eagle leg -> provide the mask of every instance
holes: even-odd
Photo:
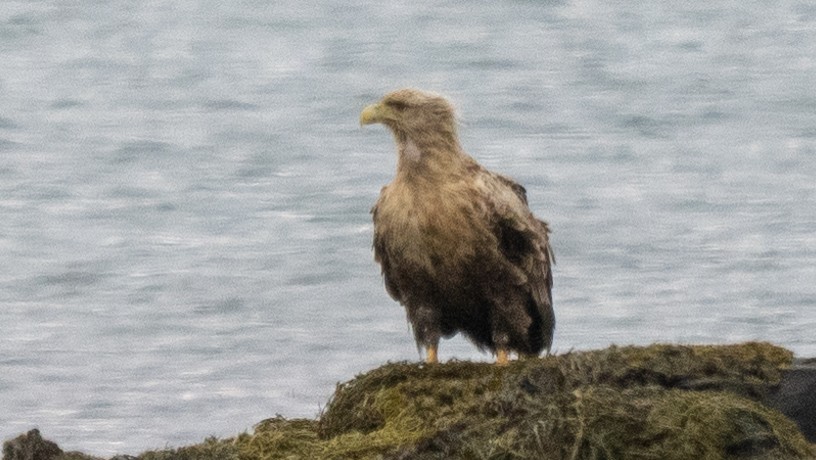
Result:
[[[437,355],[438,347],[438,343],[434,343],[426,346],[426,364],[434,364],[438,363],[438,353]]]
[[[408,317],[413,329],[415,339],[418,349],[424,346],[426,353],[426,363],[438,363],[438,358],[437,352],[439,341],[442,335],[440,328],[441,319],[439,313],[435,310],[431,308],[421,306],[417,308],[407,308]]]
[[[496,354],[496,365],[501,366],[506,366],[509,362],[509,356],[510,348],[509,343],[510,341],[508,333],[504,332],[506,325],[499,323],[494,323],[492,336],[494,349]]]
[[[508,365],[509,361],[509,351],[505,348],[499,348],[496,350],[497,356],[496,361],[496,365],[500,366],[504,366]]]

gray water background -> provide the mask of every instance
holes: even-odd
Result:
[[[337,383],[389,360],[419,359],[401,308],[386,296],[371,251],[370,207],[396,167],[392,138],[383,127],[358,128],[359,110],[389,90],[411,85],[440,92],[452,98],[461,113],[463,146],[482,163],[525,184],[533,210],[552,224],[555,253],[556,352],[655,342],[718,343],[768,339],[805,356],[816,356],[816,78],[816,6],[810,1],[637,2],[589,0],[464,2],[419,0],[411,3],[282,1],[0,1],[0,6],[0,435],[5,439],[36,426],[64,448],[109,455],[198,442],[208,435],[231,436],[270,416],[314,417]],[[441,345],[441,358],[492,360],[458,337]]]

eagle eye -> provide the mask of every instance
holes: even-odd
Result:
[[[403,111],[409,107],[407,103],[401,101],[397,101],[391,100],[386,102],[386,105],[398,111]]]

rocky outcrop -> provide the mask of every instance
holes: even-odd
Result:
[[[454,362],[430,365],[414,363],[389,363],[340,385],[318,420],[274,418],[259,422],[251,432],[227,439],[209,438],[199,445],[141,453],[137,460],[389,459],[549,458],[554,459],[648,458],[675,459],[816,459],[816,452],[805,436],[813,437],[816,371],[810,362],[794,360],[791,351],[763,342],[724,346],[655,345],[646,347],[618,347],[517,361],[503,367],[488,363]],[[56,445],[43,440],[35,430],[5,443],[3,460],[67,460]],[[72,452],[73,460],[89,460],[93,458]]]
[[[781,412],[795,422],[808,440],[812,443],[816,443],[816,359],[802,359],[795,360],[792,367],[784,371],[779,385],[771,389],[765,403]]]

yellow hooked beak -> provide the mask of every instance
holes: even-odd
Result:
[[[394,114],[391,108],[380,103],[377,103],[366,106],[360,114],[360,126],[377,123],[382,123],[388,120],[394,120]]]

